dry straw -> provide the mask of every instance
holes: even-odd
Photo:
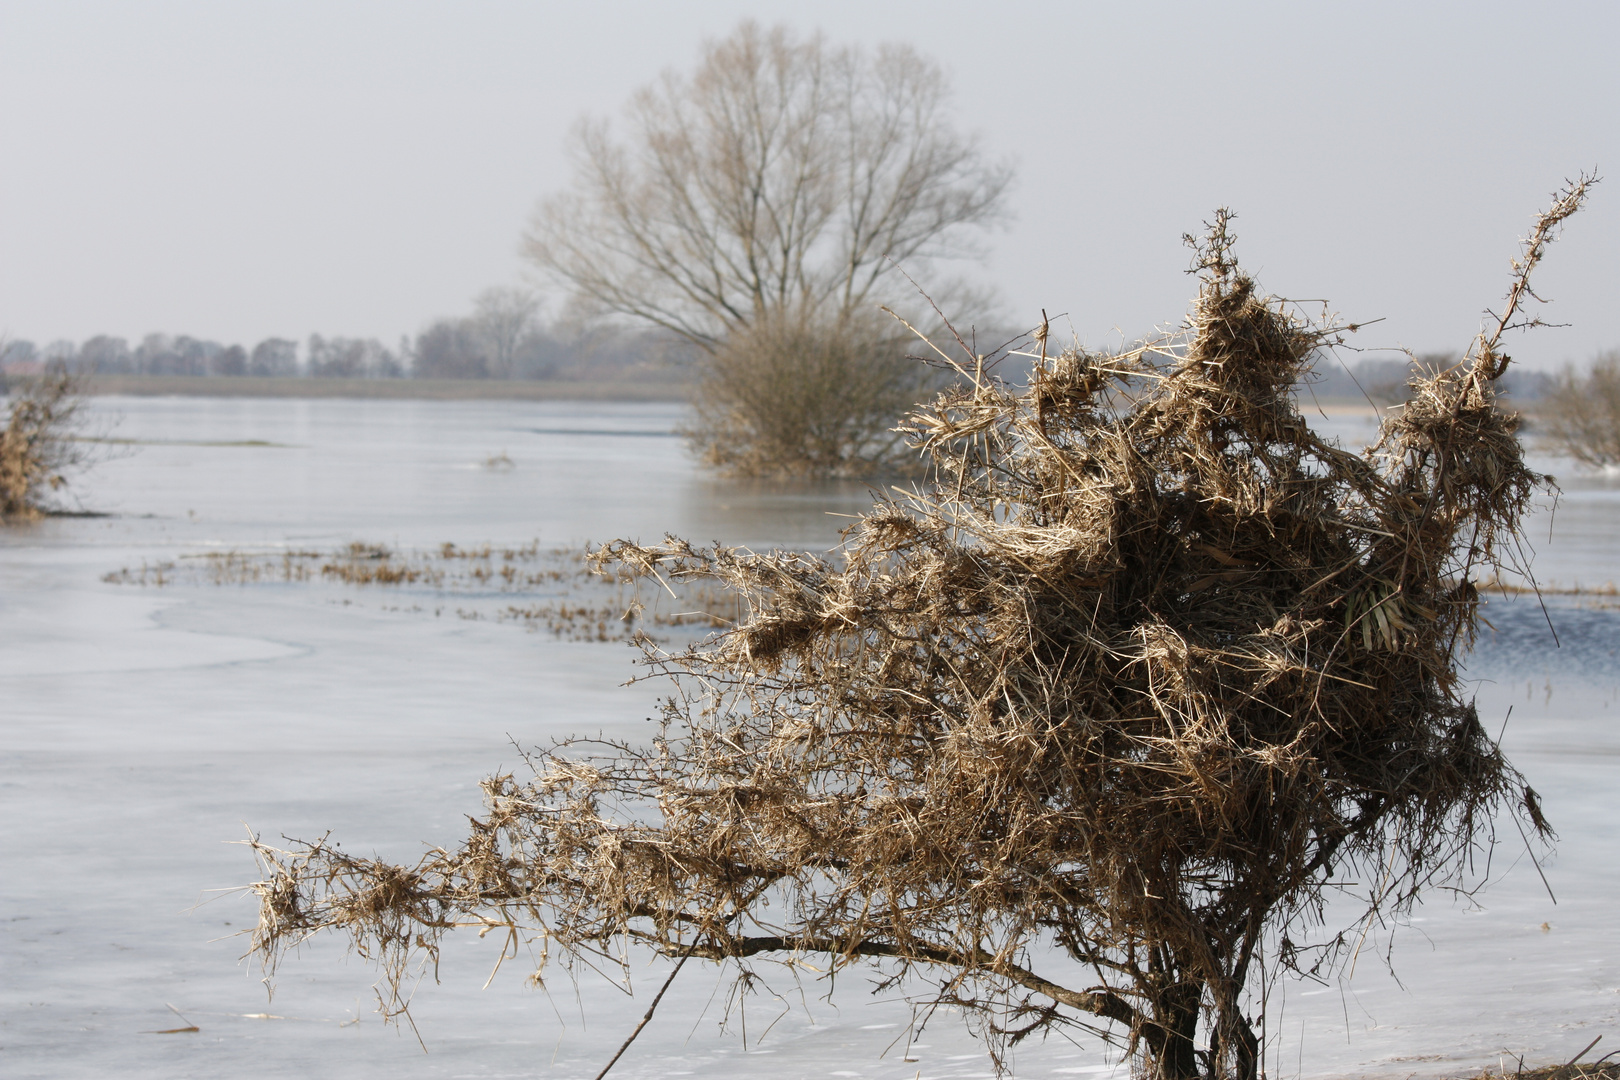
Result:
[[[248,550],[232,549],[208,551],[109,572],[101,579],[109,584],[163,587],[207,583],[220,586],[337,583],[361,589],[394,589],[431,602],[436,616],[445,610],[444,602],[455,598],[454,614],[461,619],[517,622],[533,630],[546,629],[556,636],[583,641],[667,640],[673,635],[690,635],[690,628],[711,629],[733,625],[740,615],[736,598],[700,586],[684,589],[672,602],[643,604],[626,595],[629,575],[604,575],[591,571],[584,552],[571,548],[540,549],[538,541],[516,547],[485,544],[465,548],[448,542],[422,552],[355,540],[330,552],[305,549]],[[479,600],[505,601],[492,609]]]
[[[400,867],[350,855],[325,839],[280,850],[254,841],[265,872],[254,949],[268,963],[319,930],[344,931],[394,989],[449,928],[469,926],[544,939],[543,957],[619,959],[627,942],[671,956],[754,964],[767,959],[825,973],[871,962],[895,984],[931,983],[928,1000],[967,1010],[997,1056],[1029,1033],[1105,1020],[1126,1037],[1145,1076],[1255,1077],[1261,1046],[1244,998],[1269,973],[1331,964],[1356,938],[1340,933],[1314,952],[1296,943],[1320,922],[1327,891],[1357,881],[1369,918],[1399,912],[1426,886],[1458,885],[1501,811],[1550,837],[1535,796],[1482,727],[1457,670],[1478,624],[1476,580],[1509,560],[1528,501],[1547,479],[1525,468],[1513,418],[1495,404],[1503,332],[1522,322],[1530,271],[1593,181],[1584,177],[1564,190],[1530,236],[1504,311],[1455,368],[1416,380],[1410,403],[1385,423],[1378,446],[1358,456],[1316,435],[1296,408],[1295,389],[1312,358],[1352,327],[1311,324],[1260,291],[1235,263],[1227,213],[1196,243],[1201,289],[1183,331],[1119,355],[1039,350],[1031,385],[1021,391],[938,349],[962,381],[905,426],[934,473],[931,484],[882,503],[852,527],[837,558],[619,542],[596,552],[598,565],[663,584],[715,581],[747,602],[741,624],[683,653],[646,652],[652,671],[675,680],[649,746],[569,739],[538,757],[533,779],[495,776],[466,844]]]

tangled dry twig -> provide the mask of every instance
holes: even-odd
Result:
[[[823,954],[828,970],[875,961],[897,981],[944,970],[937,1000],[977,1010],[993,1050],[1082,1013],[1117,1023],[1153,1077],[1255,1077],[1259,1046],[1242,998],[1270,941],[1269,969],[1310,965],[1288,932],[1319,920],[1329,882],[1359,876],[1371,913],[1398,911],[1428,885],[1462,882],[1466,861],[1503,809],[1550,837],[1535,795],[1482,728],[1457,672],[1478,622],[1476,580],[1511,556],[1519,521],[1544,478],[1525,468],[1512,416],[1497,408],[1493,387],[1509,361],[1499,350],[1550,231],[1586,197],[1584,177],[1540,221],[1505,313],[1456,368],[1421,379],[1374,449],[1357,456],[1317,436],[1297,411],[1292,393],[1313,353],[1336,342],[1341,328],[1304,323],[1237,268],[1225,212],[1197,245],[1201,290],[1182,334],[1117,355],[1042,352],[1027,390],[990,379],[980,358],[956,365],[962,384],[910,418],[906,432],[933,468],[933,483],[880,504],[851,529],[837,558],[618,542],[595,553],[599,566],[661,581],[713,580],[745,599],[747,615],[737,627],[676,655],[647,647],[651,670],[675,681],[651,746],[564,741],[542,757],[533,780],[493,777],[467,843],[403,868],[355,858],[323,841],[282,852],[256,844],[266,867],[256,951],[272,960],[311,932],[344,930],[396,987],[410,960],[455,925],[535,928],[566,953],[609,952],[627,940],[672,955],[746,964]],[[1055,946],[1069,974],[1035,970],[1040,946]]]

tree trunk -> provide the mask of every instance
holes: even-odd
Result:
[[[1195,984],[1178,986],[1161,994],[1155,1004],[1153,1017],[1141,1035],[1147,1046],[1147,1076],[1155,1080],[1257,1080],[1259,1043],[1249,1023],[1234,1003],[1217,1010],[1207,1055],[1200,1054],[1197,1044],[1197,1028],[1203,999],[1202,986]]]
[[[1217,1068],[1226,1068],[1229,1080],[1257,1080],[1259,1042],[1248,1021],[1233,1003],[1230,1009],[1223,1009],[1216,1036],[1212,1041],[1212,1060]]]
[[[1155,1004],[1152,1027],[1142,1034],[1148,1045],[1148,1075],[1155,1080],[1196,1080],[1200,1077],[1196,1041],[1201,986],[1177,986],[1161,994]]]

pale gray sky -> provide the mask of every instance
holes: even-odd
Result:
[[[1207,3],[702,2],[698,3],[100,2],[0,3],[0,334],[37,341],[165,330],[240,342],[315,332],[395,339],[438,315],[460,313],[481,288],[520,280],[517,238],[537,197],[566,183],[565,133],[582,112],[610,113],[663,67],[689,68],[701,39],[725,34],[744,16],[856,42],[906,41],[939,59],[954,76],[960,121],[1018,167],[1011,228],[995,236],[983,272],[1020,322],[1065,310],[1088,344],[1178,320],[1191,286],[1180,239],[1225,203],[1238,211],[1239,254],[1272,292],[1331,301],[1349,319],[1386,321],[1361,333],[1361,344],[1460,349],[1504,290],[1514,243],[1560,181],[1582,169],[1620,170],[1620,3]],[[1538,281],[1566,329],[1541,331],[1517,344],[1521,360],[1544,367],[1620,343],[1620,174],[1571,225]]]

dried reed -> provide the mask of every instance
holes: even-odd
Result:
[[[519,623],[532,630],[544,629],[558,637],[579,641],[669,640],[673,634],[728,627],[742,617],[738,597],[694,583],[672,596],[658,595],[645,604],[624,593],[624,583],[592,571],[581,549],[542,549],[537,541],[515,547],[441,545],[428,551],[416,552],[356,541],[330,552],[306,549],[206,551],[121,569],[102,575],[106,583],[160,587],[198,584],[231,585],[339,583],[356,587],[391,586],[431,592],[436,597],[498,598],[504,603],[490,610],[459,605],[454,613],[463,619]]]
[[[828,974],[860,962],[879,964],[890,986],[942,971],[929,1000],[966,1009],[996,1054],[1030,1034],[1099,1017],[1126,1033],[1144,1076],[1254,1078],[1261,1048],[1243,998],[1263,970],[1321,968],[1354,940],[1341,932],[1315,951],[1297,941],[1321,921],[1326,891],[1359,879],[1370,918],[1398,912],[1430,885],[1465,886],[1469,858],[1504,811],[1550,838],[1537,798],[1482,727],[1457,671],[1477,624],[1477,577],[1511,559],[1525,506],[1546,479],[1525,468],[1513,417],[1495,406],[1503,333],[1521,317],[1531,269],[1591,183],[1582,177],[1537,221],[1503,315],[1452,369],[1415,379],[1409,401],[1364,456],[1319,438],[1296,409],[1293,391],[1310,358],[1351,328],[1306,323],[1237,268],[1226,212],[1196,245],[1202,287],[1182,332],[1118,355],[1039,349],[1033,384],[1020,392],[940,348],[963,382],[905,425],[934,482],[883,502],[851,528],[838,558],[618,542],[595,552],[598,567],[665,585],[711,581],[744,598],[747,615],[736,627],[678,654],[646,647],[651,672],[675,680],[650,746],[566,739],[538,758],[533,779],[494,776],[466,844],[400,867],[352,855],[325,839],[280,850],[255,839],[262,909],[252,948],[268,964],[323,929],[346,933],[392,988],[456,926],[541,935],[543,957],[621,959],[623,945],[746,966],[767,959]],[[1050,945],[1066,971],[1036,971]]]
[[[1595,1063],[1582,1064],[1568,1063],[1514,1071],[1484,1072],[1470,1080],[1532,1080],[1620,1080],[1620,1061],[1600,1061]]]

